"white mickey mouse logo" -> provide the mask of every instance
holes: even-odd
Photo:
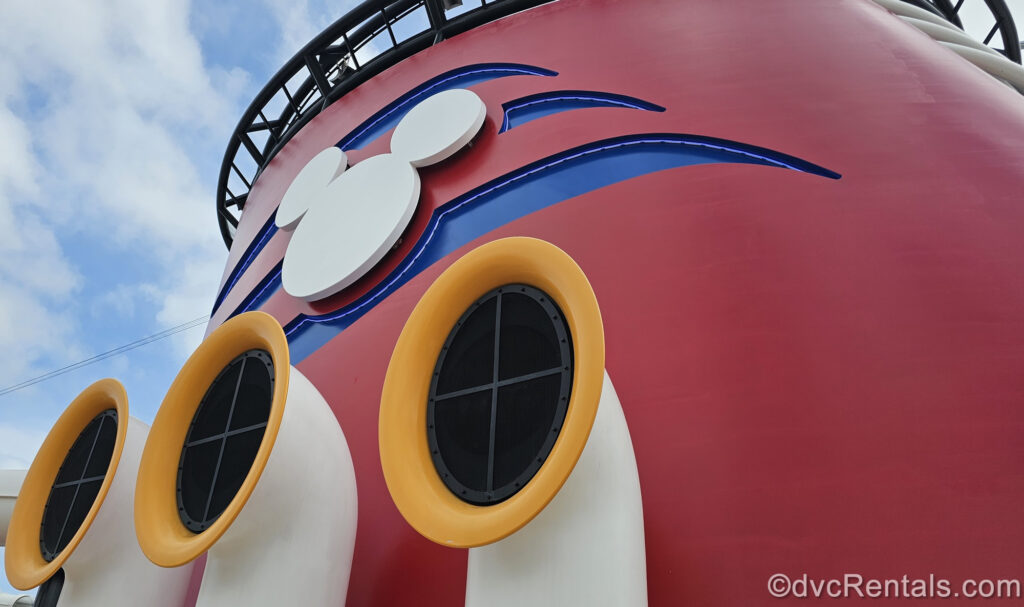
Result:
[[[285,193],[278,208],[275,221],[278,227],[284,230],[293,230],[309,208],[312,201],[347,169],[347,155],[339,148],[333,146],[322,151],[309,161],[294,179]]]
[[[483,124],[487,112],[484,103],[474,92],[463,89],[452,89],[434,95],[419,103],[402,118],[391,136],[391,153],[371,157],[349,168],[344,152],[335,147],[328,148],[311,159],[290,184],[277,211],[276,225],[283,230],[294,230],[284,257],[282,283],[286,293],[313,302],[348,287],[369,270],[393,247],[413,216],[420,195],[420,179],[416,168],[432,165],[448,158],[472,140]]]

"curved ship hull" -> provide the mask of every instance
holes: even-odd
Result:
[[[772,599],[772,574],[806,579],[1014,578],[1024,566],[1024,532],[1016,506],[1024,497],[1020,458],[1024,353],[1024,208],[1020,203],[1024,106],[1018,93],[870,0],[762,2],[562,0],[515,13],[426,48],[368,79],[299,123],[265,162],[244,201],[208,332],[256,310],[271,315],[284,330],[292,366],[315,387],[344,431],[359,503],[347,593],[337,605],[645,604],[759,604]],[[539,280],[568,319],[576,386],[595,381],[593,408],[564,476],[522,521],[512,514],[556,474],[570,421],[534,478],[505,503],[473,503],[445,493],[438,478],[416,478],[418,451],[391,446],[422,442],[425,463],[444,437],[395,434],[404,404],[426,394],[443,399],[429,377],[455,318],[491,289]],[[384,155],[409,158],[395,135],[413,108],[451,89],[471,91],[483,106],[482,126],[467,126],[457,147],[410,169],[358,169]],[[286,194],[315,156],[333,148],[338,168],[323,184],[303,186],[310,208],[282,228]],[[404,212],[358,270],[339,269],[348,250],[361,252],[365,218],[383,217],[394,195]],[[562,284],[562,254],[576,265],[599,311],[589,325]],[[306,462],[297,498],[317,500],[316,462]],[[299,279],[315,284],[315,296],[296,296]],[[490,467],[494,469],[496,403],[492,405]],[[573,422],[584,404],[575,400],[561,414]],[[341,205],[330,221],[314,205]],[[307,569],[315,581],[319,557],[311,551]],[[317,259],[298,259],[299,238]],[[488,507],[510,514],[483,522]],[[428,416],[425,399],[408,415]],[[537,245],[540,257],[515,257]],[[495,403],[503,381],[494,370]]]

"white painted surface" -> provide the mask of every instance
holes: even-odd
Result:
[[[1024,68],[1000,55],[995,55],[957,44],[944,42],[939,42],[990,75],[1008,83],[1022,93],[1024,93]]]
[[[107,494],[94,520],[80,543],[64,564],[65,580],[58,602],[58,607],[108,607],[112,605],[144,605],[154,607],[182,607],[192,570],[191,565],[170,569],[158,567],[145,557],[136,539],[133,520],[133,503],[139,463],[148,432],[148,426],[135,418],[129,417],[125,442],[114,478]]]
[[[486,106],[474,92],[463,89],[454,89],[436,94],[419,103],[402,118],[391,137],[391,153],[371,157],[346,170],[346,155],[338,148],[328,148],[309,161],[288,188],[277,211],[275,222],[283,230],[294,230],[284,257],[282,279],[283,289],[292,296],[309,301],[323,299],[352,284],[378,263],[397,242],[414,214],[420,193],[420,180],[416,168],[430,165],[446,159],[470,142],[482,126],[486,116]]]
[[[391,150],[393,154],[406,160],[416,167],[428,166],[448,158],[472,140],[483,124],[486,114],[486,106],[477,94],[465,89],[453,89],[438,93],[419,103],[403,117],[393,132],[391,140]]]
[[[959,31],[956,26],[942,18],[924,9],[911,5],[900,0],[874,0],[875,3],[898,15],[910,17],[930,22],[940,26]]]
[[[28,595],[12,595],[0,593],[0,607],[33,607],[33,599]]]
[[[642,505],[638,474],[632,443],[619,400],[606,372],[597,415],[587,444],[575,468],[560,491],[544,510],[518,532],[493,544],[469,550],[466,603],[467,607],[555,607],[644,607],[647,603],[646,563]]]
[[[233,524],[210,550],[196,607],[246,606],[251,607],[295,605],[299,596],[301,605],[344,605],[352,562],[357,520],[357,502],[355,474],[347,442],[335,417],[318,390],[293,366],[290,370],[289,389],[282,421],[273,449],[257,485]]]
[[[373,156],[353,166],[329,186],[330,196],[311,206],[293,233],[285,254],[282,273],[282,283],[286,293],[312,302],[326,297],[350,285],[368,271],[393,247],[413,216],[420,193],[420,180],[416,170],[405,161],[391,154]]]
[[[28,470],[4,469],[0,471],[0,546],[5,546],[7,531],[15,502]]]
[[[939,26],[931,22],[917,19],[912,17],[901,17],[902,20],[915,27],[936,41],[946,42],[963,45],[981,51],[990,53],[999,56],[999,53],[990,47],[986,46],[960,30]]]
[[[904,21],[930,36],[940,44],[948,48],[993,77],[1009,85],[1024,95],[1024,68],[1007,59],[997,52],[974,39],[942,18],[923,9],[898,0],[872,0],[877,4],[897,15]]]
[[[344,172],[347,166],[347,157],[339,147],[329,147],[312,158],[297,175],[287,189],[278,208],[275,220],[276,225],[282,230],[293,230],[310,206],[330,195],[328,185],[334,181]]]

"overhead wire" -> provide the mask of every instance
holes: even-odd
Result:
[[[104,352],[26,380],[16,384],[0,389],[1,396],[17,391],[112,357],[166,338],[189,329],[205,324],[209,319],[209,315],[205,315],[189,321],[128,343]]]

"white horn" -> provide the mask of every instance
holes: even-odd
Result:
[[[103,379],[88,387],[68,406],[49,433],[27,473],[12,514],[6,539],[5,560],[7,577],[13,586],[26,591],[42,584],[38,598],[47,597],[48,604],[73,607],[104,607],[115,604],[180,607],[187,591],[192,568],[163,569],[148,562],[135,540],[132,517],[137,469],[149,427],[129,415],[127,398],[123,386],[114,379]]]
[[[339,604],[346,594],[355,538],[357,506],[355,476],[347,442],[331,409],[313,385],[289,363],[288,344],[276,319],[259,311],[236,316],[214,331],[192,355],[174,381],[156,417],[142,461],[136,499],[136,529],[142,549],[154,563],[174,567],[209,552],[197,602],[198,607],[220,607],[225,605],[274,606],[293,603],[297,588],[308,605]]]

